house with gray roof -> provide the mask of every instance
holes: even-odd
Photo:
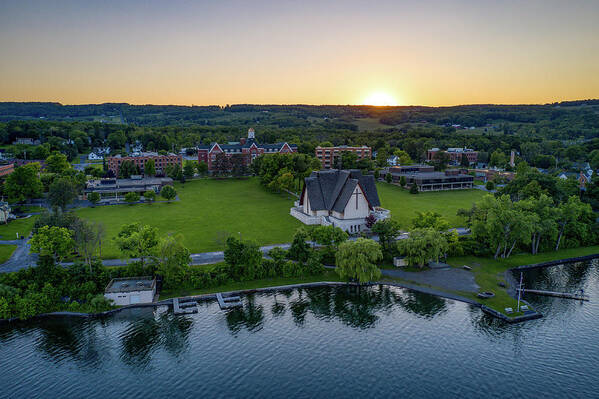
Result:
[[[304,186],[299,200],[291,210],[291,215],[308,225],[331,225],[341,228],[350,233],[358,233],[366,229],[366,218],[372,214],[376,219],[385,219],[390,216],[390,212],[380,207],[380,203],[374,177],[370,175],[364,175],[358,170],[342,170],[333,169],[314,172],[305,179]]]

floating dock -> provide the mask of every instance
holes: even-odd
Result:
[[[196,313],[198,312],[197,303],[198,302],[189,302],[181,303],[179,302],[179,298],[173,298],[173,311],[175,315],[184,314],[189,314]]]
[[[218,302],[221,309],[226,309],[243,306],[242,305],[241,299],[239,296],[235,296],[223,297],[222,293],[217,293],[216,296]]]
[[[558,297],[577,300],[584,301],[588,301],[590,300],[588,296],[574,293],[569,293],[549,291],[529,289],[521,289],[521,293],[530,293],[540,295]]]

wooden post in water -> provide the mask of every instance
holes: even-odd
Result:
[[[518,292],[518,298],[517,311],[520,312],[520,302],[522,290],[523,286],[522,288],[523,273],[521,271],[520,276],[520,280]]]

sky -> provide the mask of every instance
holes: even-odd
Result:
[[[599,1],[568,0],[376,1],[279,0],[131,1],[0,0],[0,101],[53,101],[69,104],[124,102],[135,104],[219,105],[244,103],[265,104],[359,104],[370,102],[432,106],[483,103],[539,103],[599,97]]]

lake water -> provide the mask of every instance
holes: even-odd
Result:
[[[560,289],[573,291],[582,287],[592,300],[585,303],[564,299],[528,295],[527,299],[545,315],[542,319],[511,325],[492,318],[469,305],[392,287],[352,288],[315,288],[245,296],[243,310],[221,311],[216,301],[203,303],[198,314],[175,317],[164,309],[143,309],[129,310],[101,320],[54,319],[0,327],[0,398],[98,398],[307,397],[359,397],[478,398],[482,397],[545,398],[599,398],[599,269],[597,261],[549,268],[525,273],[527,287]]]

